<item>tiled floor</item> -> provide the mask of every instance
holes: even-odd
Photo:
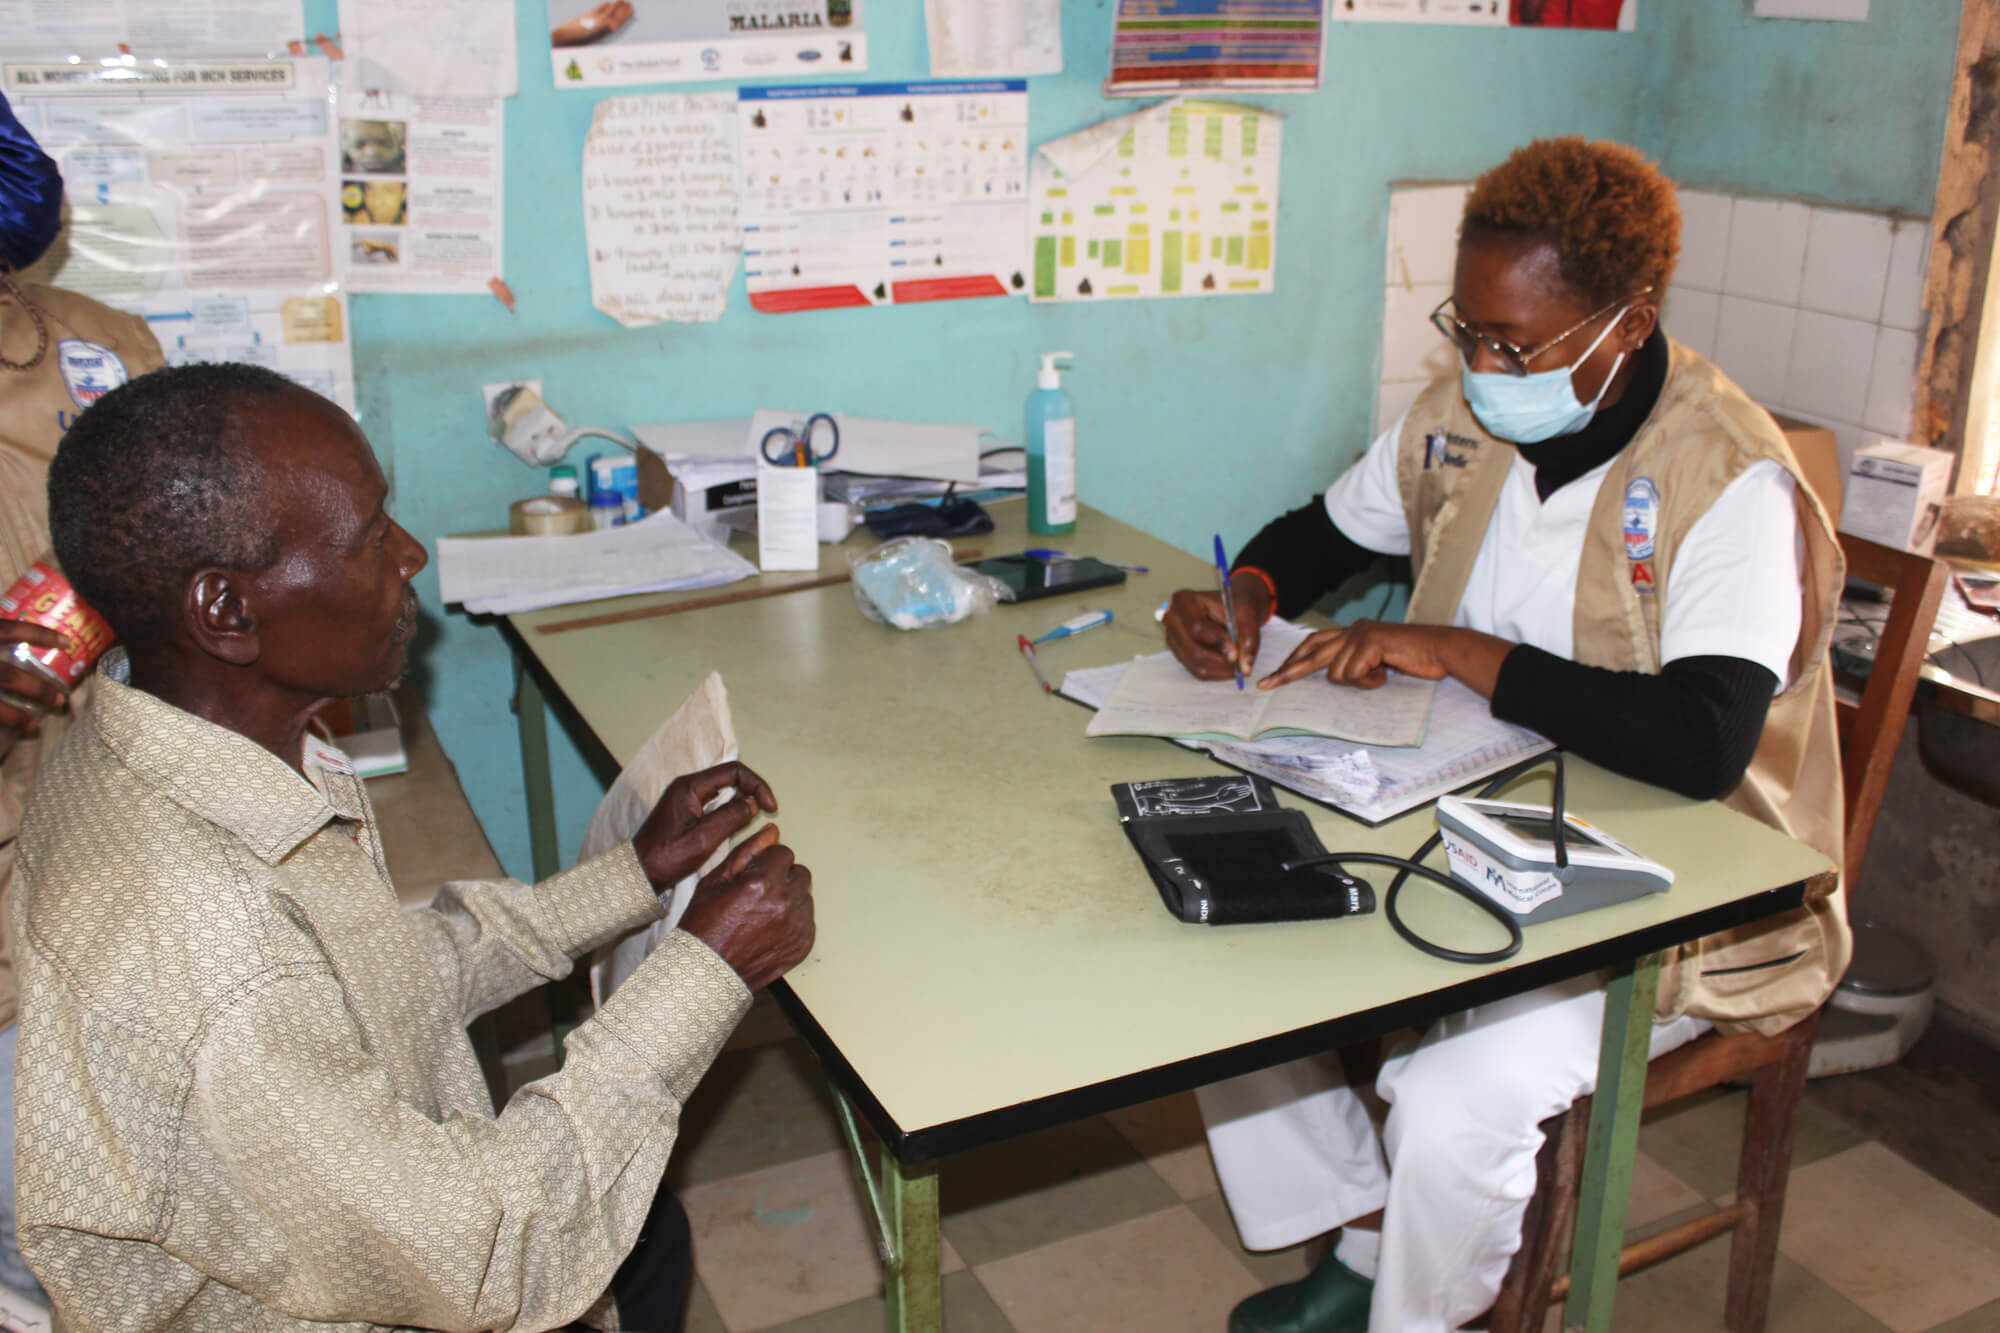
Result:
[[[1218,1191],[1191,1096],[1182,1095],[948,1160],[942,1176],[946,1324],[951,1333],[1104,1333],[1108,1330],[1221,1333],[1229,1307],[1247,1293],[1304,1271],[1298,1251],[1258,1254],[1242,1250]],[[872,1333],[883,1326],[879,1271],[858,1185],[813,1056],[763,999],[695,1094],[668,1175],[693,1219],[698,1280],[689,1333]],[[1971,1200],[1996,1184],[1977,1168],[1954,1189],[1831,1108],[1856,1100],[1855,1083],[1885,1078],[1870,1073],[1815,1085],[1803,1111],[1769,1324],[1770,1333],[2000,1333],[2000,1218]],[[1744,1093],[1707,1095],[1647,1120],[1627,1225],[1640,1229],[1677,1222],[1730,1193]],[[1720,1333],[1727,1237],[1626,1279],[1619,1288],[1617,1328],[1635,1333]],[[1993,1107],[1974,1096],[1956,1114],[1932,1091],[1930,1113],[1994,1130]],[[1992,1053],[1942,1029],[1936,1039],[1957,1056],[1996,1064]],[[1926,1042],[1906,1065],[1889,1084],[1924,1078]],[[1878,1115],[1895,1090],[1860,1095]],[[532,1056],[513,1067],[518,1078],[541,1072]]]
[[[1299,1252],[1244,1252],[1219,1195],[1191,1095],[1182,1095],[950,1159],[942,1174],[945,1321],[951,1333],[1222,1332],[1229,1307],[1247,1293],[1304,1271]],[[1769,1333],[2000,1333],[2000,1056],[1958,1031],[1940,1025],[1897,1067],[1813,1084],[1803,1111],[1771,1308]],[[871,1333],[883,1327],[879,1271],[861,1197],[816,1061],[767,998],[760,1000],[692,1099],[667,1175],[693,1219],[698,1280],[688,1324],[690,1333]],[[1670,1224],[1730,1192],[1744,1093],[1711,1094],[1648,1118],[1628,1221],[1636,1229]],[[1727,1237],[1625,1279],[1618,1292],[1617,1328],[1635,1333],[1719,1332]],[[494,873],[477,825],[462,835],[391,786],[376,784],[383,823],[422,825],[421,858],[389,839],[400,888],[419,898],[445,876]],[[516,1084],[547,1070],[547,1036],[514,1046],[505,1073]],[[502,1012],[500,1042],[518,1042],[542,1008],[530,997]]]

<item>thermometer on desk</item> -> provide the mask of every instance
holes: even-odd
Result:
[[[1032,640],[1035,645],[1055,639],[1072,636],[1104,624],[1110,623],[1114,615],[1109,609],[1089,612],[1066,621],[1054,629]]]

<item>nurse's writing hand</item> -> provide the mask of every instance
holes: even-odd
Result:
[[[771,813],[778,809],[774,793],[759,775],[742,763],[730,762],[673,780],[633,839],[643,871],[657,888],[669,887],[700,867],[716,849],[753,820],[759,812]],[[736,794],[709,813],[703,810],[716,796],[732,786]]]
[[[1278,669],[1258,682],[1259,688],[1270,689],[1321,671],[1333,683],[1373,689],[1385,683],[1390,668],[1425,679],[1440,679],[1449,674],[1490,699],[1501,663],[1515,645],[1493,636],[1461,628],[1359,620],[1348,626],[1309,635]]]
[[[1220,592],[1186,589],[1174,593],[1163,621],[1166,645],[1189,672],[1200,680],[1220,680],[1234,677],[1234,663],[1254,664],[1259,648],[1262,626],[1272,612],[1269,587],[1254,574],[1238,573],[1231,581],[1238,633],[1234,644],[1230,643]]]

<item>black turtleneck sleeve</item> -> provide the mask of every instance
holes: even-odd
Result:
[[[1367,569],[1378,556],[1343,533],[1328,515],[1322,497],[1269,522],[1241,551],[1232,569],[1255,568],[1270,577],[1277,594],[1276,614],[1289,618],[1298,616],[1347,579]]]

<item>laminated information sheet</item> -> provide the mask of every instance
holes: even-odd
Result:
[[[340,34],[348,65],[359,73],[350,81],[359,86],[415,95],[454,97],[508,97],[518,92],[518,65],[513,6],[485,0],[339,0]]]
[[[1306,92],[1319,88],[1325,30],[1326,0],[1118,0],[1112,14],[1110,65],[1104,93],[1145,95],[1184,88],[1230,88]]]
[[[0,28],[9,55],[32,53],[53,55],[116,50],[123,43],[144,56],[239,54],[268,56],[285,52],[288,40],[302,36],[300,0],[0,0]]]
[[[644,83],[677,83],[746,77],[767,79],[789,74],[819,79],[848,77],[867,68],[867,47],[862,28],[862,0],[545,0],[555,84],[562,88]]]
[[[1241,105],[1178,98],[1089,128],[1038,148],[1032,164],[1029,211],[1033,253],[1032,300],[1042,301],[1241,294],[1273,291],[1279,192],[1282,118],[1271,112]]]
[[[24,124],[61,166],[69,199],[69,223],[51,251],[27,276],[77,291],[147,318],[171,364],[223,360],[262,363],[354,411],[351,353],[339,258],[338,159],[326,62],[320,59],[147,61],[110,57],[79,62],[7,61],[0,65],[0,83]]]
[[[497,97],[426,97],[361,88],[348,81],[338,89],[340,164],[341,244],[352,290],[436,293],[484,293],[503,265],[503,102]]]
[[[739,88],[738,133],[746,284],[752,308],[766,313],[1006,295],[1025,289],[1024,206],[1027,195],[1027,93],[1025,79],[972,82],[929,82]]]

